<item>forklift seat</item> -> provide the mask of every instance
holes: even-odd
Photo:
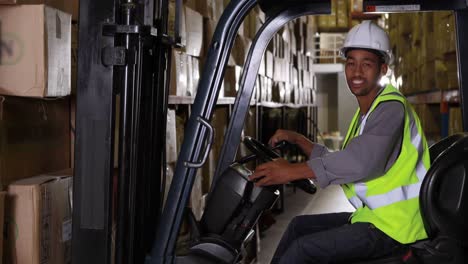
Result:
[[[440,141],[430,147],[431,167],[427,173],[420,190],[420,206],[425,229],[429,239],[409,245],[409,249],[399,255],[364,261],[354,264],[391,264],[410,263],[433,264],[457,264],[468,263],[468,236],[468,222],[466,221],[468,212],[468,181],[467,177],[468,165],[468,134],[456,134]]]

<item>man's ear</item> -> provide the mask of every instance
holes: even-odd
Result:
[[[380,74],[381,72],[381,76],[385,76],[387,74],[388,68],[388,64],[384,63],[381,65]]]

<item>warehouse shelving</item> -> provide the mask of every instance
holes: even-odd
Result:
[[[459,94],[459,90],[448,90],[446,91],[436,91],[424,92],[407,96],[409,102],[413,104],[437,104],[442,102],[453,103],[459,103],[460,101]]]
[[[169,104],[172,105],[190,105],[194,103],[194,101],[195,97],[189,96],[176,96],[173,95],[169,96]],[[222,97],[218,99],[217,104],[220,105],[230,105],[234,104],[235,98],[233,97]]]
[[[251,106],[257,105],[269,108],[282,108],[280,107],[294,108],[313,107],[317,105],[315,104],[299,104],[289,103],[267,102],[258,102],[252,101]],[[169,104],[172,105],[190,105],[194,103],[194,97],[188,96],[175,96],[171,95],[170,97],[169,95]],[[218,105],[233,105],[235,101],[235,97],[223,97],[218,99],[217,104]]]

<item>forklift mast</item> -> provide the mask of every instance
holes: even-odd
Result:
[[[257,5],[266,13],[267,19],[253,41],[244,66],[239,90],[237,94],[212,184],[214,189],[222,171],[234,160],[241,137],[241,132],[251,99],[256,77],[263,54],[272,37],[288,22],[301,16],[331,13],[331,2],[324,0],[232,0],[226,8],[215,30],[190,117],[187,123],[184,139],[164,209],[162,203],[165,161],[165,137],[169,79],[172,47],[178,46],[177,39],[168,36],[168,0],[80,0],[80,6],[75,163],[72,256],[72,263],[104,264],[111,263],[177,263],[175,252],[176,242],[197,170],[204,164],[213,142],[213,128],[210,123],[223,78],[226,66],[239,26],[250,11]],[[364,9],[370,12],[393,12],[454,10],[456,19],[457,51],[460,97],[462,107],[464,131],[468,131],[468,107],[464,104],[468,94],[468,63],[462,59],[468,57],[468,38],[463,30],[468,27],[467,1],[461,0],[446,1],[428,0],[392,1],[370,1],[364,0]],[[118,176],[114,177],[114,148],[116,111],[119,111]],[[176,0],[176,10],[181,11],[181,0]],[[114,254],[112,233],[116,230]]]

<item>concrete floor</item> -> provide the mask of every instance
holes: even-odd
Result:
[[[275,216],[276,223],[271,226],[271,227],[261,234],[260,247],[260,252],[257,258],[257,263],[262,264],[270,263],[271,258],[282,235],[291,219],[296,215],[315,214],[338,212],[352,212],[354,209],[347,200],[340,186],[330,186],[325,189],[321,189],[314,195],[308,194],[298,189],[294,192],[292,187],[287,187],[285,191],[285,199],[284,212]]]

